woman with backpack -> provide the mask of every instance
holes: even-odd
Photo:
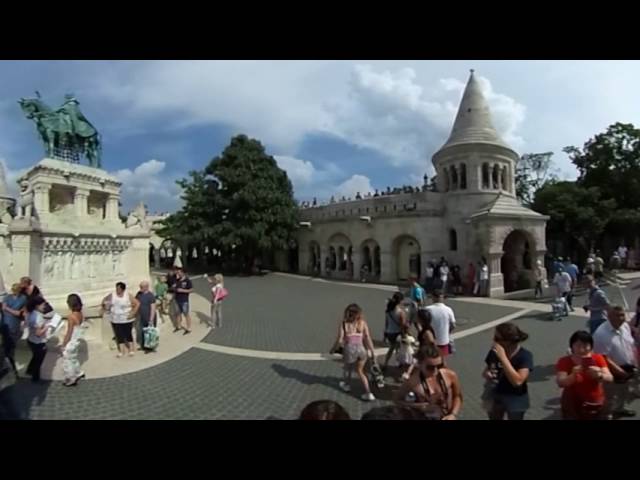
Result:
[[[222,325],[222,303],[224,299],[228,295],[228,291],[224,287],[222,274],[215,274],[212,280],[208,275],[207,280],[214,285],[211,290],[212,294],[211,307],[211,316],[212,328],[220,328]]]

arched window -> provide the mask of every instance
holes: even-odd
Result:
[[[449,250],[452,251],[457,251],[457,233],[455,229],[450,229],[449,234]]]
[[[453,190],[457,190],[458,188],[458,179],[457,168],[455,165],[451,166],[451,189]]]
[[[489,164],[485,162],[482,166],[482,188],[485,189],[489,189]]]
[[[506,166],[504,166],[502,170],[502,190],[506,191],[510,190],[508,188],[508,170]]]
[[[462,163],[459,168],[460,168],[460,189],[465,189],[467,188],[466,169],[466,164]]]

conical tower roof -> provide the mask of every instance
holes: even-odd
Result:
[[[465,144],[489,144],[499,146],[514,151],[500,137],[493,125],[489,108],[485,98],[481,90],[480,85],[474,74],[474,70],[472,70],[464,92],[454,124],[450,135],[447,141],[439,150],[436,155],[446,149],[453,146]]]

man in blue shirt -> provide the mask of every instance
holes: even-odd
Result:
[[[2,320],[0,320],[0,330],[3,340],[3,353],[10,363],[16,377],[18,376],[17,366],[15,360],[15,350],[22,333],[21,327],[23,320],[22,311],[26,304],[27,299],[25,295],[21,294],[21,285],[17,283],[12,286],[11,295],[6,295],[2,303]],[[3,364],[0,364],[0,368],[2,368]]]
[[[608,310],[610,306],[610,303],[605,293],[598,285],[593,276],[589,275],[588,274],[587,279],[589,287],[589,292],[588,297],[589,303],[583,307],[585,312],[589,312],[590,316],[588,323],[591,335],[595,332],[600,325],[608,320]]]
[[[563,261],[562,257],[559,257],[553,262],[552,267],[551,278],[556,277],[554,276],[562,270],[559,269],[563,268],[562,259]]]
[[[418,282],[415,276],[410,277],[411,287],[410,296],[411,300],[415,302],[418,308],[424,306],[425,296],[425,292],[421,285]]]
[[[567,301],[571,306],[574,293],[578,283],[579,270],[577,266],[571,262],[570,257],[567,257],[564,263],[563,267],[565,272],[569,274],[572,280],[572,287],[570,292],[569,292]]]
[[[571,277],[574,283],[574,287],[576,286],[575,285],[578,280],[579,270],[577,266],[571,261],[570,257],[567,257],[567,258],[564,263],[564,271],[566,271]]]

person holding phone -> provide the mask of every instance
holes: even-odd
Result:
[[[529,398],[527,382],[530,373],[533,369],[533,354],[519,345],[528,338],[528,334],[522,331],[514,323],[508,322],[498,325],[495,330],[493,346],[485,358],[486,367],[483,372],[483,377],[493,385],[485,400],[488,407],[489,420],[503,420],[506,414],[508,420],[523,420],[526,412],[529,408]]]
[[[561,400],[562,418],[568,420],[592,420],[600,418],[605,403],[605,392],[602,384],[613,382],[613,377],[607,365],[606,358],[600,354],[593,353],[593,337],[588,331],[577,331],[570,338],[569,342],[571,354],[560,358],[556,365],[556,381],[558,386],[563,389]]]

